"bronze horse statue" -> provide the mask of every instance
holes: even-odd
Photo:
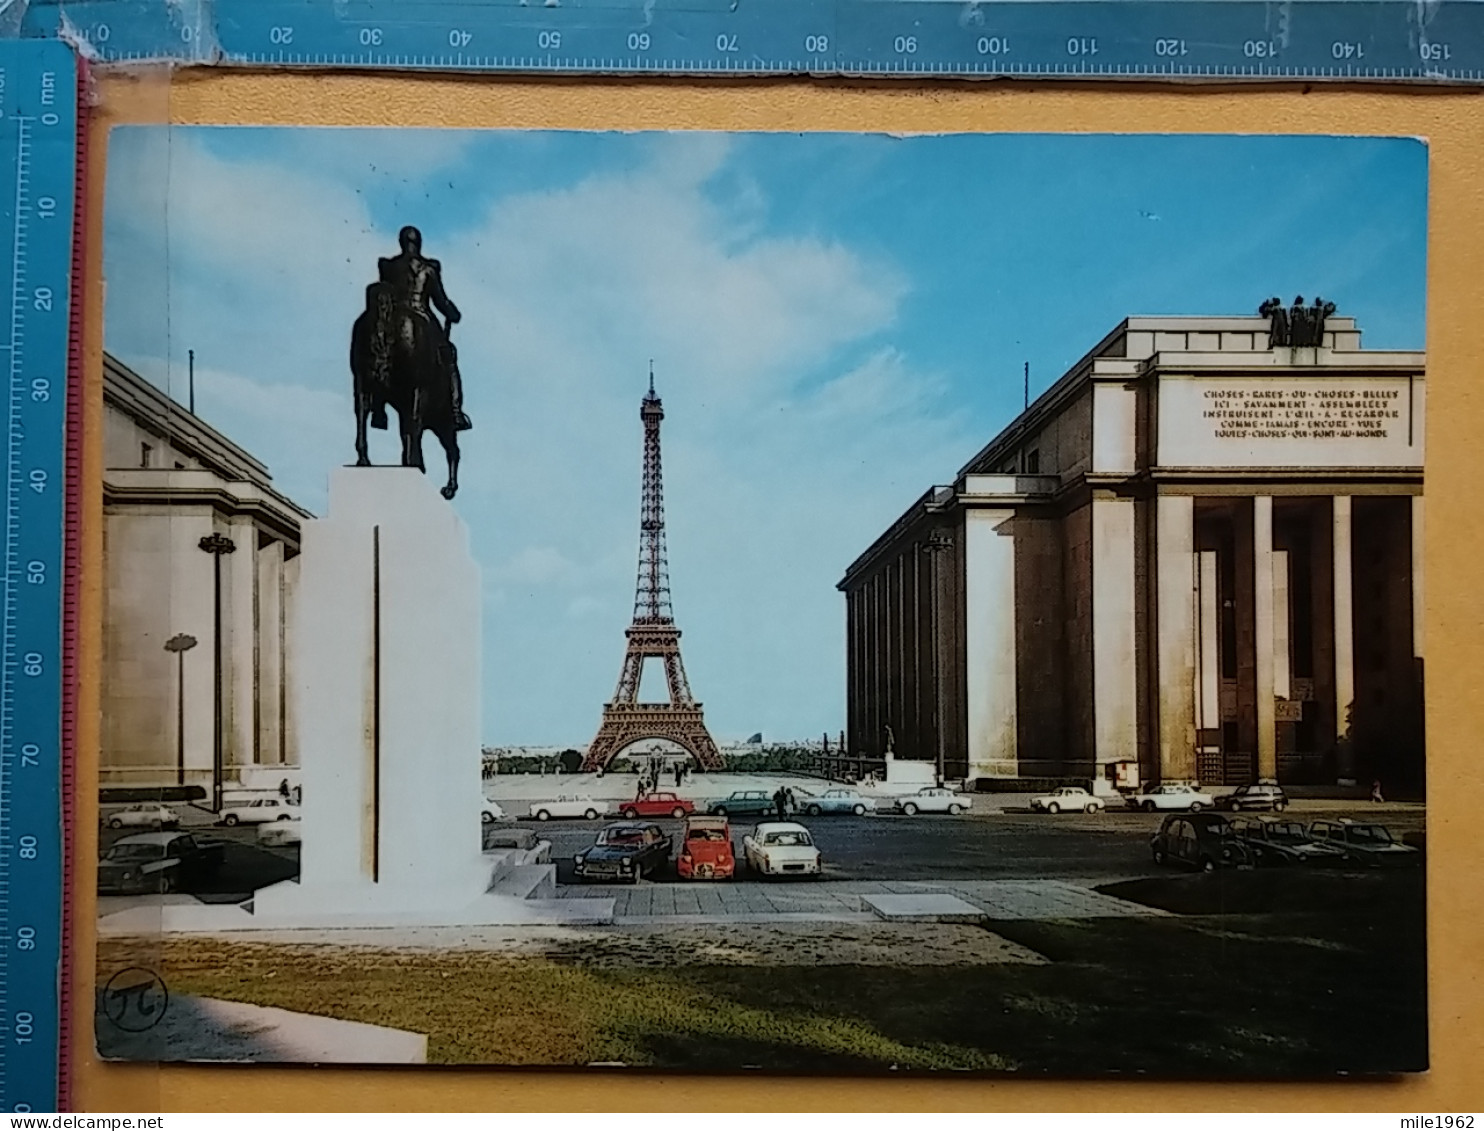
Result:
[[[457,493],[460,452],[456,433],[471,426],[462,409],[462,386],[450,329],[462,316],[443,291],[439,261],[421,257],[421,234],[410,226],[400,232],[401,255],[379,261],[380,281],[367,287],[367,308],[353,323],[350,354],[356,424],[356,466],[371,466],[367,444],[367,427],[387,428],[387,408],[397,412],[402,445],[401,466],[426,470],[422,451],[424,432],[432,432],[439,440],[447,457],[448,479],[440,493],[449,500]],[[433,310],[443,313],[447,322],[440,322]]]

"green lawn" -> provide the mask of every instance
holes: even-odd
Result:
[[[1182,1076],[1278,1076],[1401,1071],[1426,1067],[1425,978],[1420,875],[1365,880],[1354,899],[1312,902],[1310,909],[1181,917],[997,923],[995,931],[1052,959],[1049,965],[705,967],[597,969],[583,966],[576,948],[542,958],[471,952],[380,951],[274,946],[194,940],[147,944],[173,991],[258,1003],[429,1033],[429,1060],[450,1063],[574,1065],[601,1062],[714,1071],[756,1066],[772,1070],[842,1071],[917,1068],[1027,1071],[1077,1077],[1108,1072]],[[100,947],[100,979],[137,957],[117,941]],[[1325,890],[1355,887],[1337,878]]]

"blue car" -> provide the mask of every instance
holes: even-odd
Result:
[[[722,816],[766,816],[776,813],[776,806],[772,795],[762,790],[744,790],[734,792],[725,798],[710,803],[706,811],[711,815]]]

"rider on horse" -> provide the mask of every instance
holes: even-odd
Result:
[[[399,232],[400,255],[378,260],[380,281],[367,288],[368,309],[375,325],[371,359],[378,386],[388,386],[392,338],[401,335],[405,350],[416,353],[418,335],[429,335],[440,364],[449,380],[455,430],[467,430],[473,426],[463,410],[462,383],[455,350],[445,327],[433,314],[434,309],[446,317],[448,327],[461,321],[461,313],[443,291],[440,261],[423,257],[421,232],[409,225]],[[386,428],[385,405],[377,404],[370,419],[373,427]]]

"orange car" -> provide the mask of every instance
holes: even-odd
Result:
[[[734,875],[735,865],[729,822],[725,817],[705,816],[694,816],[687,819],[681,850],[676,863],[678,876],[682,879],[729,879]]]

